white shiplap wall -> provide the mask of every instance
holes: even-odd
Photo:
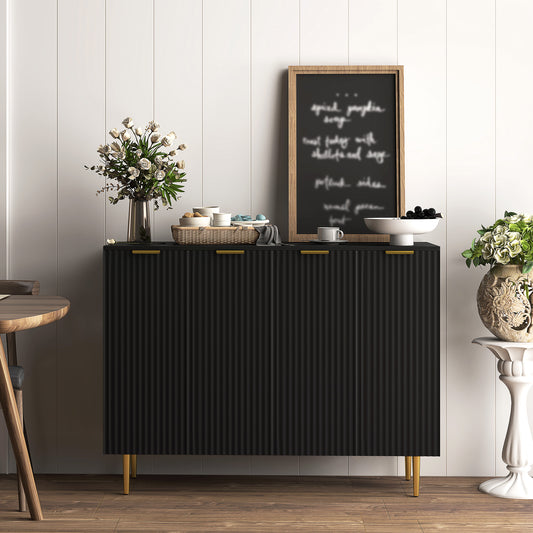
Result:
[[[20,335],[21,354],[28,377],[25,406],[36,472],[119,472],[120,459],[102,455],[101,247],[106,237],[125,238],[126,205],[110,206],[94,194],[101,182],[81,166],[96,160],[95,146],[128,114],[141,123],[156,117],[165,130],[174,129],[189,148],[185,153],[190,181],[178,209],[155,213],[155,239],[169,240],[169,226],[183,210],[196,205],[218,203],[235,212],[268,213],[287,234],[286,66],[292,64],[405,64],[406,203],[437,206],[447,217],[430,239],[442,247],[441,428],[442,457],[422,460],[423,473],[437,475],[491,475],[504,472],[499,454],[506,429],[509,403],[506,390],[497,378],[493,358],[469,341],[484,332],[475,310],[475,293],[483,272],[466,269],[459,255],[480,223],[489,223],[505,209],[533,212],[533,182],[529,177],[533,155],[533,138],[529,133],[533,110],[529,103],[533,72],[531,60],[533,3],[526,0],[202,0],[2,0],[0,24],[0,71],[7,57],[7,79],[0,88],[0,118],[8,117],[5,129],[0,128],[0,182],[0,264],[0,276],[40,279],[44,294],[63,294],[73,301],[70,315],[58,324]],[[396,475],[403,467],[402,458],[294,457],[148,457],[140,459],[140,473],[190,473]],[[13,469],[3,431],[0,435],[0,473]]]

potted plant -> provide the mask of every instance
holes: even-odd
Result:
[[[478,233],[478,237],[474,239],[470,248],[462,252],[468,267],[472,266],[490,265],[490,270],[485,275],[480,284],[477,295],[478,312],[483,323],[494,335],[503,340],[515,342],[533,342],[533,319],[532,315],[533,289],[533,217],[506,211],[504,217],[497,220],[489,227],[482,226]]]
[[[128,117],[122,121],[123,131],[114,128],[108,132],[114,141],[97,149],[101,160],[100,164],[85,168],[106,177],[105,185],[97,191],[97,194],[115,191],[116,195],[107,197],[113,205],[124,199],[129,198],[129,208],[127,242],[151,242],[150,209],[150,202],[154,200],[154,210],[159,209],[160,204],[170,209],[173,202],[183,190],[185,161],[173,161],[179,150],[186,150],[186,144],[181,144],[175,149],[169,150],[176,140],[176,134],[171,132],[163,136],[159,133],[160,125],[156,122],[151,120],[144,129],[135,126],[132,118]]]

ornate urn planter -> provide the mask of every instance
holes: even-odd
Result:
[[[501,340],[513,342],[533,342],[532,306],[533,296],[533,271],[523,275],[521,265],[496,265],[484,276],[478,289],[477,298],[478,309],[481,320],[487,329]]]

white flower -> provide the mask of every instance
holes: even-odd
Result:
[[[167,135],[168,136],[164,136],[161,141],[164,147],[169,147],[173,144],[174,140],[173,138]],[[158,134],[153,134],[156,135]]]
[[[134,129],[135,133],[139,136],[142,136],[143,132],[142,128],[138,127]]]
[[[507,241],[506,236],[502,234],[498,234],[494,235],[493,233],[493,237],[491,243],[495,248],[496,248],[504,246]]]
[[[505,220],[510,223],[516,223],[522,220],[523,219],[523,215],[511,215],[513,216],[509,216],[505,217]]]
[[[526,223],[530,223],[533,222],[533,216],[529,215],[524,215],[523,217],[523,221]]]
[[[125,158],[125,153],[121,151],[118,151],[113,154],[116,159],[119,160],[124,160]]]
[[[494,250],[493,246],[489,243],[486,243],[482,249],[482,253],[483,259],[488,260],[492,258],[493,256]]]
[[[176,166],[177,166],[178,169],[184,169],[185,167],[185,162],[186,161],[182,160],[178,162]]]
[[[508,229],[506,225],[501,224],[501,225],[496,226],[493,230],[493,235],[499,235],[503,234],[508,231]]]
[[[127,130],[123,130],[121,133],[121,137],[123,141],[126,141],[130,139],[131,138],[131,134]]]
[[[160,166],[162,164],[163,160],[161,156],[156,156],[154,162],[155,160],[155,164]]]
[[[138,169],[134,167],[129,167],[128,170],[129,174],[133,177],[131,178],[136,178],[138,177],[140,173]]]
[[[520,244],[520,241],[514,241],[514,242],[510,244],[508,248],[510,257],[513,258],[517,256],[522,252],[522,248]]]
[[[121,147],[119,143],[115,141],[111,145],[111,149],[116,152],[121,151]]]
[[[169,152],[170,157],[171,156],[175,156],[177,152],[175,151],[177,150],[173,150]]]
[[[157,122],[153,121],[150,121],[148,124],[147,129],[149,129],[154,132],[158,130],[160,127],[160,126]]]
[[[518,232],[510,232],[506,234],[508,240],[511,245],[516,243],[520,243],[521,238],[521,234]]]
[[[151,137],[151,141],[154,143],[156,143],[160,138],[160,134],[158,133],[153,133]]]
[[[110,130],[109,133],[113,138],[118,138],[120,134],[119,135],[119,131],[115,128],[114,128]]]
[[[156,172],[155,177],[159,180],[163,179],[165,177],[165,173],[161,170],[160,170]]]
[[[135,154],[139,157],[143,156],[142,155],[142,151],[143,150],[140,149],[136,150]]]
[[[139,164],[142,170],[149,170],[151,166],[151,162],[146,158],[142,158],[141,160],[140,158]]]
[[[492,239],[492,232],[490,231],[486,231],[481,238],[480,237],[481,242],[487,243],[491,241]]]
[[[509,249],[506,247],[502,247],[497,249],[494,251],[494,258],[497,263],[502,264],[507,264],[509,263],[511,258],[510,257]]]
[[[98,153],[105,154],[109,154],[111,150],[110,146],[106,144],[107,145],[100,145],[98,149],[97,150]]]
[[[122,122],[123,125],[127,128],[131,128],[133,125],[133,119],[130,117],[126,117]]]
[[[179,150],[185,150],[187,148],[186,144],[180,144],[178,147]]]

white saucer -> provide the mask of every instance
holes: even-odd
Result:
[[[316,239],[314,240],[308,241],[312,243],[323,244],[341,244],[350,242],[344,239],[343,239],[332,241],[328,241]]]

